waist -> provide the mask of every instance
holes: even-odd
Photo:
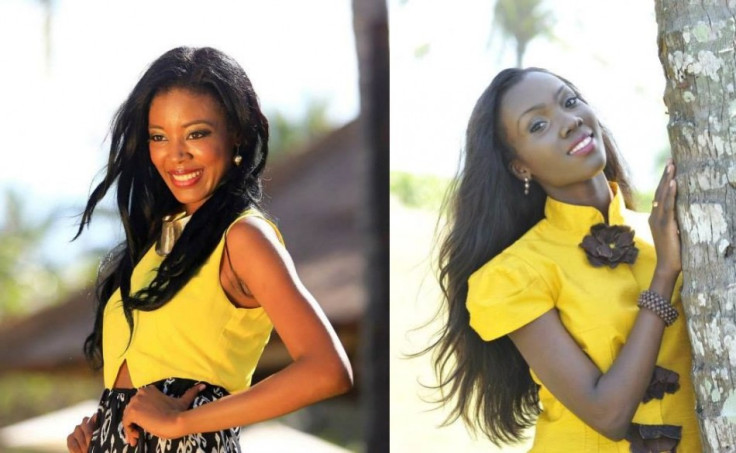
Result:
[[[205,384],[205,388],[197,394],[203,396],[211,395],[219,398],[230,394],[224,387],[206,382],[187,378],[172,377],[163,379],[150,383],[138,388],[127,388],[115,387],[110,389],[104,388],[101,399],[120,397],[126,401],[131,397],[136,394],[139,389],[145,386],[153,386],[166,395],[174,397],[181,397],[187,390],[196,385],[201,383]]]

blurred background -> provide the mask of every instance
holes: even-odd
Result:
[[[449,412],[425,401],[438,397],[437,393],[420,385],[436,384],[428,355],[410,359],[406,356],[428,347],[441,325],[441,318],[433,319],[440,301],[434,263],[440,205],[448,183],[457,171],[467,122],[475,102],[498,71],[511,66],[548,68],[575,83],[613,135],[629,167],[640,211],[648,211],[652,194],[669,153],[666,109],[662,99],[665,81],[657,50],[654,4],[635,0],[612,2],[580,0],[467,0],[449,5],[439,0],[389,0],[391,68],[391,157],[390,161],[391,217],[391,451],[443,452],[448,451],[528,451],[529,444],[495,450],[488,440],[475,438],[458,422],[437,429]]]
[[[91,372],[82,359],[81,346],[92,325],[91,287],[102,255],[124,237],[110,196],[96,212],[91,228],[71,243],[88,194],[101,177],[106,162],[109,125],[113,115],[150,63],[164,52],[179,45],[216,47],[235,58],[249,74],[271,126],[271,156],[266,172],[267,208],[279,224],[302,279],[323,307],[349,353],[356,375],[356,388],[348,394],[242,432],[243,444],[251,451],[369,451],[374,409],[363,395],[368,385],[382,387],[371,399],[387,395],[387,383],[366,382],[365,360],[372,359],[375,339],[364,332],[381,307],[369,309],[371,296],[365,281],[372,276],[371,252],[374,230],[363,211],[374,194],[375,178],[369,175],[377,144],[366,140],[364,109],[388,100],[387,49],[380,48],[380,36],[387,43],[386,6],[382,0],[246,1],[135,0],[98,2],[91,0],[3,0],[0,4],[0,129],[3,133],[0,172],[0,451],[65,451],[66,437],[83,416],[92,414],[102,389],[102,375]],[[254,382],[287,365],[291,359],[275,334],[259,365]],[[385,72],[386,83],[371,91],[379,78],[370,72]]]

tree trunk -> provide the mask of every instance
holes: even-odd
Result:
[[[368,186],[364,221],[367,231],[366,257],[366,286],[368,290],[367,315],[362,324],[363,333],[364,355],[362,362],[365,380],[361,397],[366,411],[366,453],[389,452],[389,330],[388,326],[389,298],[389,202],[388,164],[389,160],[389,58],[387,10],[385,0],[352,0],[353,18],[360,82],[361,113],[360,118],[362,137],[368,171]]]
[[[736,151],[736,54],[733,47],[736,37],[736,0],[655,0],[658,26],[659,55],[667,80],[664,97],[669,113],[668,132],[677,169],[678,217],[681,233],[684,282],[682,296],[693,353],[693,376],[703,448],[707,452],[736,452],[736,290]]]
[[[524,42],[517,40],[516,45],[516,67],[518,68],[522,68],[523,59],[526,49],[526,42]]]

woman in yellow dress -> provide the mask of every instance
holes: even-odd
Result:
[[[74,452],[173,451],[240,452],[238,427],[270,419],[348,390],[353,377],[345,352],[320,307],[300,281],[278,230],[260,210],[261,176],[268,154],[269,127],[249,78],[237,62],[216,49],[183,47],[170,50],[153,62],[119,110],[112,124],[110,156],[104,180],[93,190],[81,221],[80,234],[97,205],[114,185],[117,189],[117,202],[126,238],[100,270],[94,328],[84,344],[88,360],[103,368],[105,388],[96,415],[84,419],[67,439],[69,451]],[[294,361],[284,369],[251,387],[251,376],[274,327]]]
[[[440,250],[440,281],[449,317],[436,345],[435,361],[444,403],[453,406],[453,414],[497,444],[518,442],[531,425],[536,427],[532,452],[699,452],[700,445],[690,373],[691,354],[679,296],[680,248],[675,211],[675,167],[668,162],[657,189],[649,219],[631,210],[631,190],[611,136],[573,85],[565,79],[538,68],[504,70],[498,74],[476,103],[467,128],[464,166],[451,192],[448,231]]]

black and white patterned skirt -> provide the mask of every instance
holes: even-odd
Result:
[[[176,439],[162,439],[143,430],[135,448],[125,443],[122,421],[124,409],[138,389],[104,389],[97,412],[97,425],[93,433],[88,452],[93,453],[226,453],[240,452],[239,437],[239,427],[213,432],[187,435]],[[151,384],[167,395],[177,398],[198,382],[189,379],[169,378]],[[205,383],[207,387],[198,393],[193,402],[192,408],[217,400],[229,394],[225,389]]]

